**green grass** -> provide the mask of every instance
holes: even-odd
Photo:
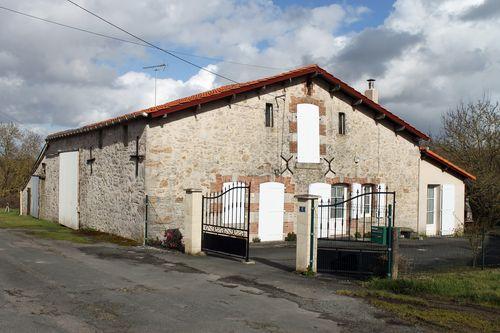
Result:
[[[397,294],[425,297],[436,297],[458,302],[470,303],[500,307],[500,269],[489,269],[487,270],[471,270],[462,272],[440,273],[420,275],[393,280],[383,279],[374,279],[365,283],[366,287],[371,290],[382,290]]]
[[[362,297],[375,306],[388,312],[403,321],[414,324],[419,324],[430,327],[434,330],[438,330],[462,332],[500,332],[500,269],[476,270],[470,269],[460,272],[431,273],[404,277],[396,280],[380,279],[373,279],[362,284],[363,289],[354,291],[339,291],[339,294],[347,296]]]
[[[42,238],[49,239],[68,241],[75,243],[86,244],[100,242],[109,242],[121,245],[128,246],[137,245],[137,242],[120,237],[96,231],[91,229],[77,230],[71,229],[50,221],[40,219],[36,219],[30,216],[20,216],[17,210],[12,210],[8,213],[4,212],[0,212],[0,229],[14,229],[23,231],[31,235]]]

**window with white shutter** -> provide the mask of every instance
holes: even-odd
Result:
[[[319,107],[312,104],[297,104],[297,161],[300,163],[320,163],[320,151],[319,128]]]

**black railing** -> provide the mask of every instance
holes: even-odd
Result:
[[[317,223],[318,233],[318,238],[348,241],[360,241],[369,242],[373,240],[372,237],[373,227],[394,227],[390,224],[393,220],[393,216],[388,217],[389,206],[392,206],[391,215],[394,215],[395,197],[395,192],[385,191],[379,191],[377,192],[353,193],[350,198],[341,201],[333,199],[321,201],[318,206],[318,219]]]
[[[318,219],[316,223],[318,238],[317,264],[319,272],[349,274],[390,276],[392,264],[392,230],[394,226],[395,206],[395,192],[380,190],[376,192],[352,193],[350,198],[343,200],[334,200],[320,201],[318,208]]]
[[[249,230],[250,208],[250,186],[243,183],[233,183],[219,192],[210,194],[202,197],[202,251],[211,252],[243,258],[248,261],[249,249]]]

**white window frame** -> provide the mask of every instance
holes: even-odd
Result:
[[[426,200],[426,225],[436,225],[437,201],[437,190],[438,186],[434,185],[428,185],[427,187]],[[432,222],[429,221],[429,216],[430,212],[432,215]],[[429,190],[432,190],[432,198],[429,197]],[[429,199],[432,199],[432,205],[428,204],[430,203]]]
[[[348,190],[348,186],[347,186],[343,184],[334,184],[332,185],[331,194],[331,204],[335,204],[335,199],[340,197],[338,197],[335,192],[334,194],[334,189],[342,188],[343,192],[343,196],[341,201],[340,202],[344,201],[343,208],[343,217],[337,217],[338,207],[332,208],[332,210],[330,213],[330,219],[337,219],[337,221],[341,221],[346,219],[347,207],[347,203],[345,202],[347,199]]]
[[[372,212],[373,194],[368,194],[370,195],[364,195],[363,198],[363,214],[361,214],[365,217],[370,217]],[[369,193],[373,193],[373,185],[369,184],[365,184],[362,188],[362,193],[364,194]],[[368,213],[366,210],[367,206],[368,208]],[[370,191],[368,193],[367,189],[368,190]]]

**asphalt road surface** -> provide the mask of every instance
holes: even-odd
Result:
[[[336,290],[354,288],[355,284],[330,278],[307,278],[261,262],[249,264],[217,257],[195,257],[150,248],[124,247],[108,244],[82,245],[59,241],[39,239],[20,231],[0,230],[0,332],[416,332],[420,329],[396,320],[358,299],[337,295]]]

